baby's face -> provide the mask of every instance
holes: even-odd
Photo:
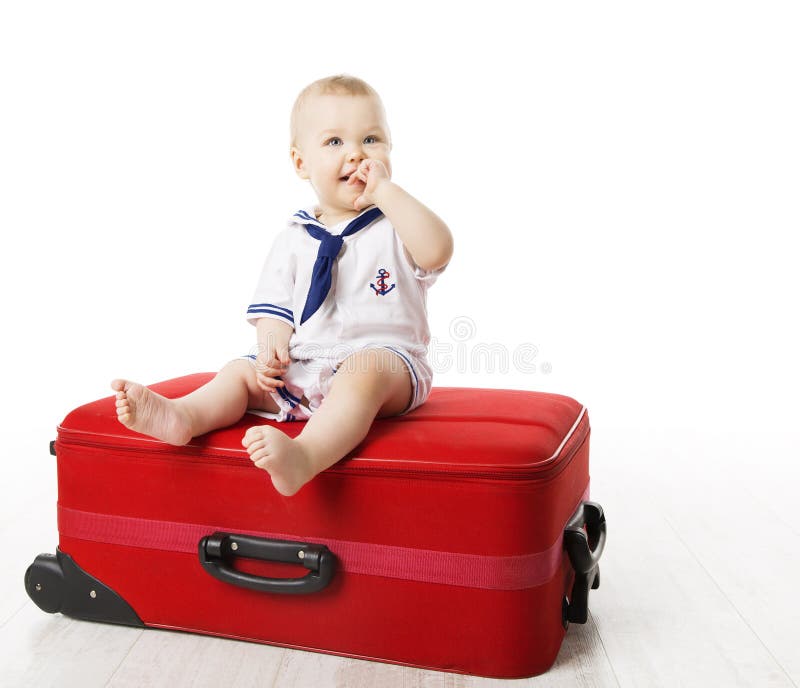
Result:
[[[378,101],[370,96],[334,95],[316,95],[307,105],[298,120],[298,134],[297,147],[291,149],[291,156],[297,174],[303,179],[309,179],[325,212],[354,211],[354,200],[363,192],[364,186],[363,182],[347,185],[347,178],[365,158],[382,161],[391,177],[390,151],[391,143],[383,109]]]

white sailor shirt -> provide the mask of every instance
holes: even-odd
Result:
[[[263,317],[281,319],[295,327],[289,342],[289,356],[296,360],[321,359],[340,362],[350,353],[367,345],[397,345],[422,358],[427,356],[430,334],[427,318],[427,291],[447,266],[427,271],[416,264],[387,217],[383,215],[359,231],[343,238],[343,245],[333,265],[331,288],[319,309],[301,325],[300,320],[309,290],[312,272],[320,244],[302,225],[313,224],[335,235],[340,235],[355,217],[328,228],[315,217],[316,203],[295,212],[276,237],[268,254],[246,316],[251,325]],[[376,206],[362,209],[362,214]]]

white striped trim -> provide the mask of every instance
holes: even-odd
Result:
[[[559,455],[565,445],[574,433],[581,421],[587,410],[585,406],[582,406],[580,413],[572,426],[552,456],[546,461],[552,461]]]

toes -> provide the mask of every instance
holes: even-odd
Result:
[[[270,456],[264,456],[259,459],[253,462],[255,466],[264,470],[268,470],[268,465],[270,464],[271,458]]]
[[[265,448],[266,444],[263,439],[258,439],[253,442],[246,447],[247,450],[252,456],[255,451]]]
[[[115,404],[117,417],[119,421],[126,425],[130,422],[131,416],[131,409],[129,401],[124,392],[117,392],[117,398]]]
[[[259,461],[264,461],[270,459],[271,455],[267,451],[266,449],[260,449],[250,455],[251,461],[257,465]]]
[[[251,426],[245,433],[242,440],[242,445],[245,447],[249,447],[249,445],[255,441],[263,440],[263,434],[261,426]]]

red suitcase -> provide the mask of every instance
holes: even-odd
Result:
[[[589,499],[589,424],[585,408],[567,396],[525,391],[434,387],[426,404],[406,416],[375,421],[366,439],[346,457],[288,498],[276,493],[267,474],[252,464],[240,441],[247,426],[273,422],[248,414],[236,425],[196,438],[186,447],[174,447],[130,431],[117,422],[113,396],[74,409],[63,421],[51,449],[57,457],[59,543],[56,554],[40,554],[25,574],[26,591],[43,610],[90,620],[187,631],[426,668],[501,678],[526,677],[546,671],[553,664],[569,622],[586,622],[589,589],[599,586],[598,562],[606,540],[603,510]],[[182,396],[210,379],[211,374],[195,374],[152,385],[167,397]],[[275,423],[290,436],[300,433],[302,423]]]

